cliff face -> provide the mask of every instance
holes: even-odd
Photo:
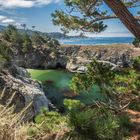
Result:
[[[49,69],[58,68],[60,67],[65,68],[67,63],[67,59],[66,56],[62,55],[61,51],[60,49],[56,47],[57,48],[50,48],[45,46],[41,46],[41,47],[32,48],[32,50],[30,50],[30,51],[26,53],[22,53],[17,51],[18,52],[13,52],[12,56],[13,60],[12,58],[13,63],[17,64],[18,66],[27,68],[42,69]]]
[[[64,45],[66,46],[61,46],[56,48],[40,47],[32,49],[31,51],[25,54],[21,53],[14,53],[13,58],[13,62],[19,66],[29,68],[49,69],[53,68],[57,69],[58,68],[65,68],[70,71],[78,71],[82,72],[86,70],[86,65],[94,59],[94,58],[98,60],[107,61],[115,64],[119,66],[124,67],[131,66],[132,64],[132,58],[135,57],[134,53],[137,52],[131,45],[120,45],[92,46],[76,46],[70,45],[72,46]]]
[[[63,50],[62,53],[68,57],[68,61],[66,67],[68,70],[73,71],[84,72],[86,69],[86,65],[94,59],[110,62],[117,65],[121,67],[127,67],[132,65],[132,58],[135,56],[133,55],[135,50],[134,49],[131,45],[109,45],[103,46],[103,45],[101,46],[63,46],[62,49]]]
[[[39,82],[31,80],[29,76],[29,74],[26,70],[15,65],[13,66],[12,64],[12,66],[5,68],[0,72],[0,88],[1,90],[5,89],[5,90],[1,96],[0,102],[3,104],[7,105],[8,101],[10,101],[10,99],[13,95],[13,99],[12,99],[10,104],[15,106],[15,111],[18,112],[22,110],[24,108],[31,104],[28,111],[27,110],[26,120],[27,120],[31,119],[34,115],[38,113],[42,107],[44,107],[48,108],[48,103],[49,103],[43,91],[42,85]],[[15,95],[13,94],[16,93]]]

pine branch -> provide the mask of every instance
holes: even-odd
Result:
[[[102,20],[115,19],[119,18],[115,15],[109,15],[107,16],[103,16],[95,19],[90,22],[92,23],[97,22]],[[140,16],[135,16],[135,20],[136,18],[139,22],[140,20]]]

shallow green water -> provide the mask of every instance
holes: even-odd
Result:
[[[30,72],[32,79],[38,80],[43,82],[46,81],[53,81],[56,87],[61,88],[65,88],[67,87],[68,89],[70,82],[70,81],[72,78],[73,74],[65,71],[55,70],[37,70],[29,69],[31,70],[27,70]]]
[[[38,80],[42,82],[48,81],[53,83],[53,85],[49,85],[49,87],[47,87],[47,93],[50,98],[54,97],[55,98],[55,102],[61,102],[61,105],[63,101],[62,101],[65,97],[63,95],[63,90],[70,91],[69,85],[73,76],[73,74],[69,72],[61,70],[37,70],[29,69],[31,70],[27,70],[30,72],[32,79]],[[100,93],[99,87],[98,89],[96,86],[94,86],[89,93],[82,93],[78,96],[74,97],[74,99],[78,99],[82,101],[82,102],[86,104],[93,103],[94,100],[102,100],[106,98]]]

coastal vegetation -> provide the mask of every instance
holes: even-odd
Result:
[[[6,135],[1,135],[4,139],[4,137],[10,138],[21,139],[19,138],[36,139],[49,138],[54,139],[57,137],[60,139],[65,139],[69,138],[73,140],[77,140],[77,139],[81,140],[90,139],[117,139],[121,139],[126,136],[129,136],[130,132],[133,128],[133,124],[131,123],[130,118],[126,114],[120,113],[120,111],[116,113],[116,112],[118,108],[114,110],[114,108],[109,109],[108,106],[103,105],[105,104],[100,104],[100,102],[93,102],[93,104],[87,105],[86,105],[80,102],[82,101],[71,99],[65,99],[64,101],[64,105],[67,109],[67,111],[63,114],[59,113],[56,111],[51,112],[46,109],[45,108],[41,110],[40,114],[35,117],[35,123],[31,124],[21,125],[20,124],[10,131],[9,130],[11,125],[12,124],[8,122],[8,119],[14,116],[12,113],[11,109],[8,110],[8,114],[3,114],[4,120],[6,117],[6,119],[1,128],[2,128],[6,125],[10,125],[9,126],[5,131],[10,133],[6,133]],[[11,132],[14,130],[17,135],[15,135],[11,137]],[[15,122],[12,126],[19,123]],[[18,119],[14,117],[17,122]],[[2,113],[4,107],[2,107]],[[19,119],[23,117],[21,115]],[[98,76],[94,78],[98,78]],[[95,84],[97,84],[96,81]],[[7,119],[6,116],[8,117]],[[15,137],[18,136],[17,138]],[[2,133],[3,134],[3,130]]]
[[[20,32],[14,25],[10,25],[0,34],[2,34],[2,38],[9,43],[11,43],[11,44],[16,46],[19,47],[19,51],[20,50],[24,53],[25,53],[31,50],[33,46],[38,46],[45,45],[49,47],[59,46],[59,42],[56,40],[47,36],[48,35],[43,35],[35,31],[30,35],[28,32],[28,30],[23,31],[25,32]]]
[[[23,31],[19,30],[13,25],[9,25],[4,31],[0,33],[0,91],[0,140],[127,140],[127,139],[131,140],[134,132],[138,140],[140,139],[139,135],[140,97],[140,55],[136,51],[140,52],[139,48],[130,47],[123,52],[124,48],[120,47],[117,51],[115,49],[117,45],[113,47],[107,46],[108,51],[103,45],[103,49],[98,46],[95,47],[95,53],[93,53],[93,48],[70,46],[64,47],[56,40],[40,32],[34,31],[35,26],[32,26],[32,33],[27,30],[27,25],[22,23]],[[62,11],[56,11],[53,15],[54,24],[61,25],[65,37],[70,30],[82,31],[80,36],[83,36],[83,32],[94,32],[98,33],[105,30],[108,27],[101,21],[104,19],[119,18],[130,31],[135,35],[136,39],[133,43],[135,46],[139,47],[140,34],[140,26],[135,17],[129,12],[128,8],[132,8],[137,5],[139,1],[135,0],[129,1],[111,0],[65,0],[65,4],[70,8],[70,13],[66,13]],[[107,11],[100,11],[100,5],[101,7],[104,2],[114,11],[115,15],[108,15]],[[80,17],[72,15],[73,10],[80,12]],[[134,113],[138,114],[133,118]],[[128,46],[123,44],[124,47]]]
[[[9,49],[6,44],[2,43],[0,43],[0,55],[1,59],[9,60],[10,58],[8,55]]]
[[[11,103],[7,103],[6,107],[1,105],[1,118],[3,123],[1,123],[0,137],[7,140],[11,138],[19,140],[26,139],[43,139],[47,138],[65,140],[65,139],[78,140],[96,139],[103,140],[116,140],[125,138],[130,137],[132,131],[135,127],[131,120],[130,116],[125,113],[125,109],[132,109],[138,111],[140,110],[139,101],[140,94],[139,91],[140,84],[139,79],[140,79],[139,72],[140,58],[138,57],[133,60],[133,64],[131,68],[130,67],[118,68],[115,64],[104,61],[98,61],[94,59],[87,66],[87,71],[83,74],[80,73],[72,74],[69,73],[69,79],[67,76],[68,73],[66,71],[66,80],[61,83],[61,79],[58,79],[54,85],[55,75],[55,73],[50,74],[48,78],[44,77],[44,73],[41,74],[42,70],[34,71],[36,70],[28,70],[31,74],[32,78],[43,82],[44,90],[48,99],[54,104],[50,106],[50,111],[46,108],[41,108],[40,113],[34,116],[34,121],[28,122],[26,120],[24,125],[23,123],[24,121],[22,113],[27,111],[22,110],[16,115],[14,108],[9,107]],[[56,46],[58,47],[59,43],[49,44],[47,39],[36,32],[30,36],[27,32],[21,34],[13,25],[9,25],[6,30],[2,34],[5,44],[1,44],[0,51],[1,57],[7,60],[11,60],[9,57],[12,51],[10,47],[10,43],[16,47],[20,47],[18,52],[25,53],[29,53],[33,48],[40,47],[48,43],[49,48]],[[99,94],[100,98],[95,98],[90,95]],[[14,122],[13,120],[10,124],[10,118],[14,118]],[[10,130],[12,125],[14,129]],[[5,91],[3,91],[1,95],[2,96]],[[8,100],[12,102],[12,98]],[[67,87],[67,89],[61,90]],[[51,93],[48,93],[50,89]],[[96,89],[99,92],[95,92]],[[2,111],[6,109],[6,112]],[[61,78],[62,78],[63,74],[62,73]],[[55,85],[56,83],[59,85]]]

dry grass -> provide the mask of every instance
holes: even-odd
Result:
[[[23,123],[23,119],[26,111],[29,107],[31,104],[29,105],[20,112],[18,113],[14,113],[14,109],[13,105],[12,107],[9,106],[11,103],[16,93],[17,92],[14,92],[11,97],[8,101],[6,105],[7,106],[0,105],[0,140],[26,140],[27,138],[26,134],[26,130],[27,126],[24,124]],[[2,99],[2,97],[4,94],[5,90],[3,90],[1,94],[0,99]]]
[[[41,124],[35,124],[31,122],[29,123],[24,123],[25,121],[24,117],[25,118],[27,111],[30,107],[32,103],[31,103],[26,107],[23,109],[18,113],[14,113],[15,108],[14,107],[14,106],[11,107],[10,105],[12,101],[15,96],[16,92],[14,92],[11,96],[6,105],[5,106],[1,105],[0,106],[0,140],[60,140],[60,139],[62,140],[66,132],[67,134],[67,130],[61,129],[61,126],[59,126],[59,131],[56,132],[52,130],[50,131],[43,131],[42,128],[43,123]],[[0,97],[0,99],[1,101],[5,93],[5,89],[1,92]]]
[[[13,108],[11,107],[7,109],[4,107],[0,105],[0,140],[24,140],[25,136],[23,129],[23,127],[20,122],[20,120],[18,114],[13,114]]]

